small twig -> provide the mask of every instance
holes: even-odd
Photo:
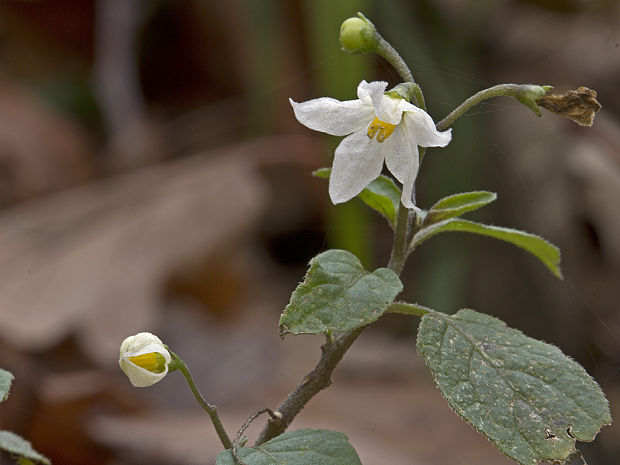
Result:
[[[260,410],[249,417],[239,430],[232,444],[231,453],[235,462],[241,465],[248,465],[238,456],[237,449],[242,439],[243,435],[245,431],[254,420],[259,416],[264,413],[268,413],[271,421],[276,421],[276,422],[282,418],[282,414],[277,411],[275,412],[268,408],[263,408],[265,409]],[[267,453],[271,458],[275,459],[269,452],[263,450],[263,452]]]

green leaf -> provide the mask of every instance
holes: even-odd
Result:
[[[295,290],[279,321],[280,336],[287,333],[298,334],[316,334],[347,331],[375,321],[387,310],[388,306],[402,290],[402,283],[394,272],[386,268],[380,268],[371,273],[367,272],[355,255],[343,250],[329,250],[318,255],[310,261],[309,268],[304,280]]]
[[[39,463],[46,465],[50,465],[51,464],[50,460],[33,449],[31,443],[16,434],[9,431],[0,431],[0,449],[4,450],[10,454],[14,455]]]
[[[459,216],[467,212],[475,210],[495,201],[497,197],[496,193],[484,191],[476,191],[474,192],[460,193],[451,195],[440,200],[432,206],[426,215],[422,224],[425,226],[447,219]]]
[[[560,261],[560,253],[559,249],[539,236],[514,229],[487,225],[466,220],[458,219],[447,219],[424,228],[417,232],[414,236],[411,243],[411,250],[436,234],[443,232],[453,231],[474,233],[488,236],[511,243],[527,251],[536,257],[555,275],[559,278],[563,278],[559,267]]]
[[[575,440],[592,441],[602,426],[610,424],[611,418],[607,400],[597,384],[580,365],[562,353],[557,347],[528,337],[497,319],[465,308],[453,316],[437,313],[429,313],[422,318],[417,339],[417,351],[424,357],[440,390],[456,413],[485,435],[506,455],[524,465],[536,465],[539,460],[564,463],[576,453]]]
[[[0,403],[7,399],[13,378],[12,374],[6,370],[0,369]]]
[[[23,457],[19,457],[17,460],[17,465],[35,465],[35,462],[27,458]]]
[[[397,214],[400,206],[401,191],[390,178],[380,175],[380,176],[367,185],[367,186],[357,197],[388,220],[392,228],[395,228]],[[332,168],[322,168],[311,173],[315,176],[324,179],[329,179]]]
[[[361,461],[344,433],[333,431],[317,429],[302,429],[283,434],[255,448],[244,447],[237,449],[238,457],[248,465],[272,465],[276,464],[297,465],[361,465]],[[216,459],[216,465],[237,465],[230,450],[226,450],[218,455]]]

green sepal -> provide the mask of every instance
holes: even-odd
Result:
[[[285,433],[257,447],[241,447],[236,450],[238,457],[248,465],[271,465],[275,464],[298,465],[361,465],[360,459],[344,433],[334,431],[318,429],[302,429]],[[237,465],[230,449],[220,453],[216,459],[216,465]]]
[[[540,118],[542,114],[540,108],[536,102],[536,100],[544,96],[549,90],[553,89],[553,86],[545,85],[546,86],[534,85],[520,85],[518,91],[514,95],[517,100],[524,105],[529,108]]]
[[[496,200],[497,196],[495,193],[484,191],[475,191],[473,192],[459,193],[448,196],[441,199],[432,206],[426,213],[422,222],[422,226],[427,226],[447,219],[460,216],[466,213],[482,207]]]
[[[5,451],[11,455],[16,456],[20,459],[24,459],[45,465],[51,465],[51,461],[49,459],[33,449],[31,443],[13,432],[7,431],[0,431],[0,449]],[[22,463],[26,461],[21,460]]]
[[[535,465],[539,462],[565,463],[577,453],[575,441],[592,441],[603,426],[610,424],[611,418],[608,402],[598,385],[581,366],[554,346],[531,338],[508,326],[499,319],[464,308],[452,316],[435,312],[424,315],[420,323],[417,340],[417,350],[425,359],[440,390],[454,411],[495,444],[501,452],[523,465]]]
[[[393,230],[395,227],[397,214],[399,209],[401,196],[401,191],[391,179],[385,176],[381,175],[368,184],[357,197],[370,207],[386,218]],[[313,176],[324,179],[329,179],[332,168],[322,168],[312,172]]]
[[[385,95],[395,98],[405,99],[408,102],[414,101],[416,90],[419,90],[419,85],[415,83],[405,82],[397,85],[391,89],[385,92]]]
[[[466,220],[452,218],[433,224],[418,231],[412,239],[410,249],[413,249],[428,239],[441,232],[466,232],[484,235],[508,242],[521,248],[532,254],[537,258],[558,278],[562,278],[560,267],[560,251],[557,247],[540,237],[536,235],[513,229],[487,225]]]
[[[283,311],[279,323],[279,331],[282,338],[286,333],[297,334],[325,334],[348,331],[375,321],[386,311],[389,305],[404,288],[397,274],[386,268],[380,268],[370,273],[366,271],[357,257],[348,251],[340,250],[329,250],[318,255],[310,261],[308,271],[303,281],[293,292],[290,302]]]

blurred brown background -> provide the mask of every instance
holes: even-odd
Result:
[[[614,0],[398,0],[194,1],[84,0],[28,1],[4,0],[0,5],[0,365],[16,376],[10,399],[0,406],[0,427],[22,434],[57,465],[209,464],[220,449],[215,435],[178,373],[147,389],[133,389],[117,367],[118,347],[125,336],[144,330],[155,332],[189,363],[206,398],[217,404],[231,435],[252,411],[277,404],[318,359],[320,338],[277,338],[277,319],[312,256],[329,246],[351,249],[371,268],[385,265],[391,243],[388,227],[356,201],[335,208],[329,204],[324,181],[310,177],[311,170],[327,165],[337,140],[315,134],[296,123],[287,99],[299,101],[325,95],[343,99],[353,98],[360,79],[399,80],[381,59],[347,55],[339,50],[338,31],[342,20],[362,10],[405,58],[425,93],[430,112],[437,121],[475,91],[502,82],[552,84],[562,91],[584,85],[598,91],[603,108],[589,129],[545,112],[541,120],[515,101],[497,98],[477,107],[454,125],[453,141],[447,149],[429,151],[419,179],[418,202],[426,208],[443,195],[465,190],[497,190],[500,198],[473,218],[538,233],[562,248],[565,280],[558,281],[530,256],[505,244],[466,235],[441,236],[420,248],[405,269],[403,297],[450,313],[467,306],[497,316],[528,334],[559,346],[586,367],[608,394],[616,418],[620,396],[620,133],[620,5]],[[416,321],[389,317],[363,335],[337,370],[334,385],[311,402],[293,427],[325,427],[346,431],[365,464],[509,464],[490,444],[449,411],[414,348]],[[582,448],[590,464],[615,464],[620,450],[620,431],[608,426],[593,443]]]

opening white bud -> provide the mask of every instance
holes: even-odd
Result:
[[[157,336],[147,332],[143,332],[127,338],[123,341],[120,348],[119,363],[120,368],[128,377],[132,385],[136,387],[148,387],[160,381],[168,372],[168,367],[171,361],[171,355],[162,342]]]

